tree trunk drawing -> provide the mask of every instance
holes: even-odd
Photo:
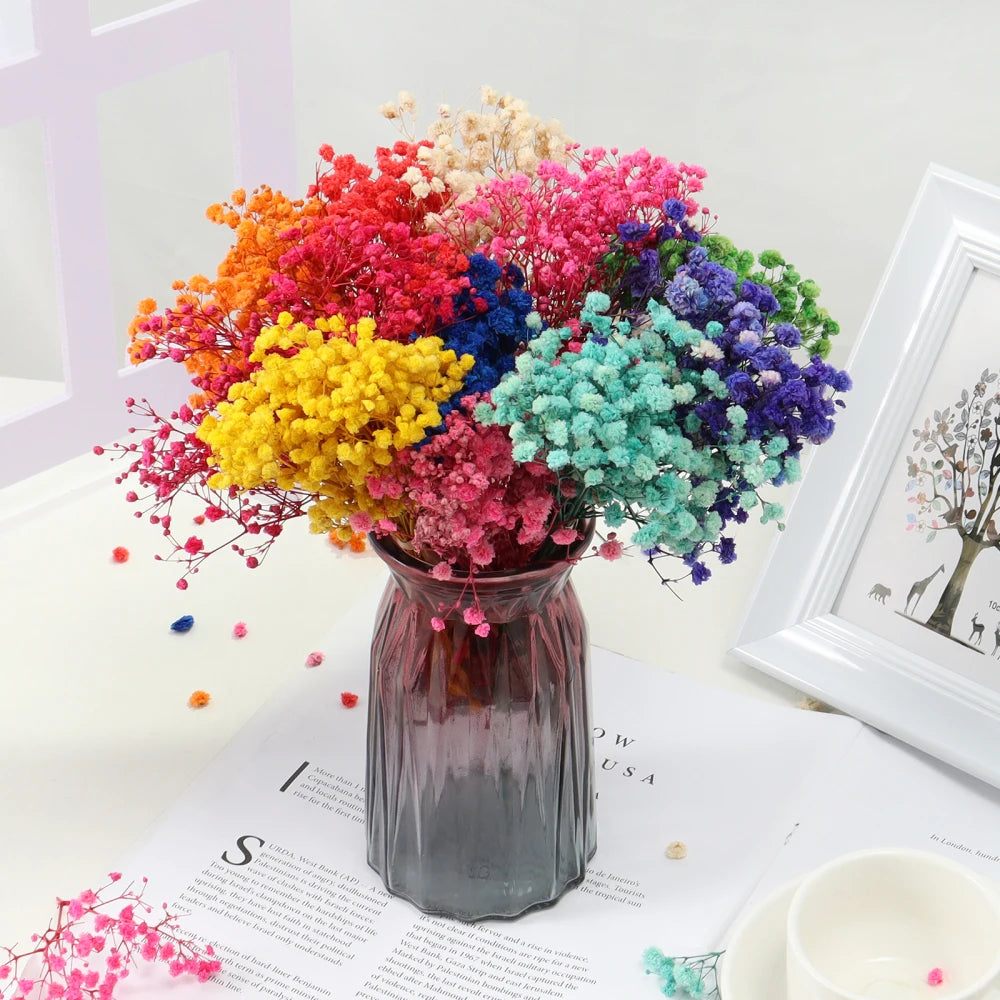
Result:
[[[984,548],[991,547],[990,543],[981,541],[972,536],[963,535],[961,553],[958,561],[935,609],[927,621],[926,626],[947,636],[951,635],[953,619],[970,570],[975,560]]]

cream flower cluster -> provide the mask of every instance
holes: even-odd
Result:
[[[472,199],[478,187],[495,177],[507,178],[516,172],[534,178],[543,159],[566,165],[575,144],[556,119],[544,121],[530,112],[525,102],[484,86],[481,90],[482,109],[478,112],[467,110],[454,111],[447,105],[438,106],[438,119],[429,124],[426,135],[434,145],[420,149],[418,156],[430,175],[431,180],[413,167],[404,177],[417,197],[423,198],[448,186],[456,204]],[[385,118],[402,123],[415,118],[416,106],[412,95],[405,91],[398,94],[397,101],[384,104],[378,110]]]

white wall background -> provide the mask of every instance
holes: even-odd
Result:
[[[291,9],[291,44],[261,29],[253,61],[241,64],[293,99],[258,102],[254,131],[275,137],[274,164],[284,156],[295,163],[301,191],[312,174],[320,142],[370,158],[373,147],[396,137],[374,108],[402,88],[414,92],[429,121],[438,103],[476,104],[482,82],[524,98],[543,117],[557,117],[581,143],[649,149],[708,168],[704,203],[720,215],[719,231],[752,249],[777,248],[824,289],[824,301],[844,330],[833,359],[845,361],[925,168],[931,160],[1000,184],[996,97],[1000,90],[1000,5],[993,0],[755,0],[634,0],[627,4],[511,1],[488,7],[443,0],[421,5],[385,0],[350,5],[329,0],[174,0],[160,12],[186,11],[190,43],[146,31],[127,83],[103,72],[93,120],[99,157],[99,190],[79,189],[79,200],[99,202],[107,234],[76,234],[81,252],[101,255],[110,275],[110,305],[93,289],[100,331],[68,318],[63,330],[57,288],[61,269],[50,239],[52,155],[64,162],[74,148],[47,143],[44,121],[24,94],[25,121],[0,120],[0,433],[26,407],[36,413],[86,389],[79,376],[66,388],[67,344],[113,332],[116,363],[124,364],[125,325],[140,297],[166,298],[171,280],[212,269],[226,246],[226,234],[204,220],[203,209],[238,184],[281,183],[240,154],[232,54],[276,9]],[[0,437],[0,484],[85,450],[81,442],[110,440],[117,432],[115,401],[72,410],[75,436],[61,433],[62,419],[21,423],[35,457],[16,475],[11,436]],[[32,29],[31,0],[0,0],[0,104],[17,108],[19,74],[3,70],[45,44]],[[104,39],[147,15],[162,17],[151,0],[58,0],[59,19],[87,10],[89,26]],[[217,53],[197,39],[203,35],[221,38]],[[56,10],[55,0],[35,0],[39,9]],[[80,67],[66,68],[67,89]],[[287,149],[290,120],[294,127],[294,149]]]

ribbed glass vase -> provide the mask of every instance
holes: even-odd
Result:
[[[514,917],[529,909],[551,903],[582,878],[596,847],[589,692],[589,650],[586,624],[570,578],[571,564],[562,561],[506,573],[486,573],[476,577],[478,601],[490,624],[489,636],[481,637],[463,620],[462,609],[473,603],[464,578],[441,581],[430,577],[428,565],[408,556],[389,538],[372,543],[391,572],[378,612],[372,644],[367,759],[367,834],[369,863],[381,874],[387,889],[425,911],[471,921],[488,917]],[[434,615],[445,618],[444,630],[431,628]],[[440,608],[459,607],[443,616]]]

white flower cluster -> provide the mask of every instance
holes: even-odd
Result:
[[[694,356],[712,361],[721,360],[725,357],[724,352],[711,339],[703,339],[701,342],[691,347],[690,353]]]
[[[437,176],[431,177],[429,181],[419,167],[411,166],[401,175],[401,180],[409,185],[415,197],[419,199],[425,199],[431,192],[440,193],[446,188],[444,182]]]

